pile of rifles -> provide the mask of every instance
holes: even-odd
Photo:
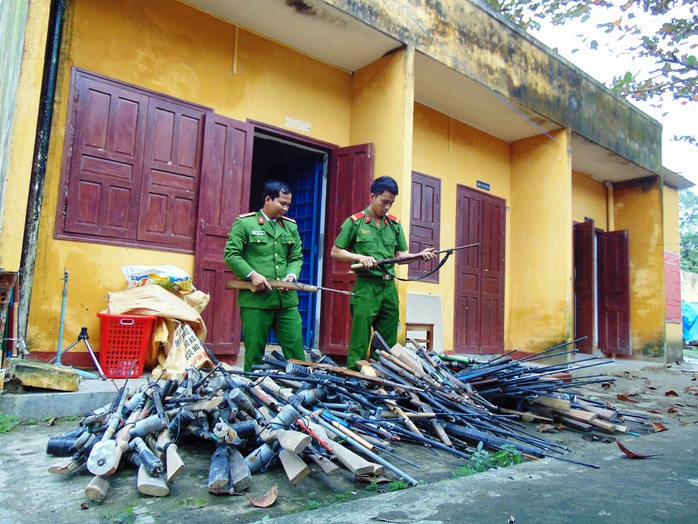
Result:
[[[90,500],[101,501],[106,496],[110,477],[121,465],[133,465],[138,471],[137,489],[145,495],[164,496],[184,467],[177,445],[197,445],[201,438],[214,448],[209,468],[208,491],[218,494],[243,493],[251,484],[252,475],[279,464],[294,485],[311,473],[309,463],[330,476],[345,467],[356,477],[377,476],[387,473],[414,486],[420,482],[395,464],[417,465],[395,453],[395,444],[409,442],[468,459],[478,445],[491,450],[512,449],[529,458],[549,457],[595,467],[563,456],[570,449],[539,437],[526,423],[537,419],[586,431],[593,427],[610,432],[628,430],[616,423],[620,414],[606,404],[574,395],[570,388],[583,384],[612,381],[603,375],[575,376],[570,372],[600,364],[594,357],[560,365],[534,366],[529,362],[577,351],[563,349],[574,341],[516,361],[508,353],[488,361],[475,361],[431,353],[413,343],[414,349],[396,345],[390,349],[377,333],[372,340],[372,362],[362,361],[360,373],[337,365],[328,357],[311,350],[309,362],[288,360],[275,351],[265,358],[265,364],[248,373],[224,366],[209,352],[213,369],[188,368],[180,380],[150,381],[132,392],[126,382],[111,403],[83,416],[78,428],[48,440],[47,453],[69,458],[49,468],[49,473],[68,474],[86,470],[93,475],[84,492]]]

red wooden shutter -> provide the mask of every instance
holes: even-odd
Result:
[[[78,74],[76,78],[78,94],[74,144],[71,165],[70,189],[66,208],[65,231],[69,232],[124,239],[135,239],[138,216],[138,207],[148,98],[137,93]]]
[[[428,247],[434,247],[436,251],[440,249],[440,205],[441,199],[440,190],[441,184],[439,179],[415,172],[412,172],[411,214],[409,246],[410,253],[417,253]],[[421,261],[410,263],[408,273],[408,277],[412,279],[420,278],[434,269],[438,263],[437,259],[427,262]],[[439,279],[437,271],[421,281],[438,283]]]
[[[353,214],[364,209],[368,205],[373,171],[373,143],[335,149],[331,155],[327,204],[327,219],[325,231],[325,262],[322,286],[344,290],[351,290],[356,277],[347,264],[334,261],[330,256],[330,252],[344,220]],[[347,355],[352,322],[348,296],[337,293],[323,293],[319,349],[325,354]]]
[[[151,98],[148,113],[148,125],[143,168],[143,181],[138,234],[138,239],[189,250],[194,250],[197,212],[197,198],[199,187],[200,154],[203,135],[203,112],[162,100]]]
[[[206,345],[218,356],[237,354],[240,346],[241,326],[239,311],[236,307],[237,291],[225,291],[225,280],[235,277],[223,260],[225,246],[229,232],[236,217],[248,209],[252,163],[253,129],[252,125],[209,113],[206,117],[201,176],[198,222],[196,241],[194,286],[210,294],[211,302],[202,314],[208,330]]]

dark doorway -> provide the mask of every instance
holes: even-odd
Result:
[[[271,179],[282,181],[288,184],[292,192],[292,202],[288,216],[296,221],[303,245],[303,269],[298,281],[314,285],[319,284],[318,277],[320,270],[320,228],[322,213],[322,187],[326,165],[326,153],[288,140],[257,132],[254,138],[249,210],[254,212],[263,206],[261,195],[265,181]],[[315,343],[315,331],[317,311],[317,295],[299,292],[299,309],[303,323],[303,336],[305,345],[312,348]],[[272,332],[269,342],[276,345],[276,338]]]

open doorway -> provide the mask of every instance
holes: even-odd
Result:
[[[574,224],[574,267],[575,339],[588,337],[577,344],[581,353],[592,354],[596,347],[607,355],[630,355],[631,351],[629,239],[627,230],[605,232],[595,228],[593,220],[588,220],[582,223]]]
[[[254,136],[249,211],[255,211],[261,208],[263,204],[261,194],[266,180],[273,179],[287,183],[292,191],[292,202],[287,216],[296,221],[303,246],[303,267],[298,281],[314,285],[320,284],[322,255],[321,244],[321,228],[324,221],[323,205],[327,163],[327,152],[261,132],[255,132]],[[316,332],[319,314],[319,294],[299,292],[299,310],[303,324],[303,340],[307,347],[317,347]],[[275,336],[271,332],[269,343],[277,344]]]

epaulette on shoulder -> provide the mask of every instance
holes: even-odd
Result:
[[[390,214],[388,214],[386,215],[388,219],[398,224],[400,224],[400,219]]]
[[[256,214],[256,212],[250,212],[248,213],[241,214],[237,217],[240,218],[245,218],[253,216],[257,215]]]
[[[294,219],[284,216],[283,215],[282,219],[293,223],[295,224],[296,222]]]
[[[365,212],[363,211],[362,211],[355,214],[350,217],[354,222],[361,219],[365,216]]]

